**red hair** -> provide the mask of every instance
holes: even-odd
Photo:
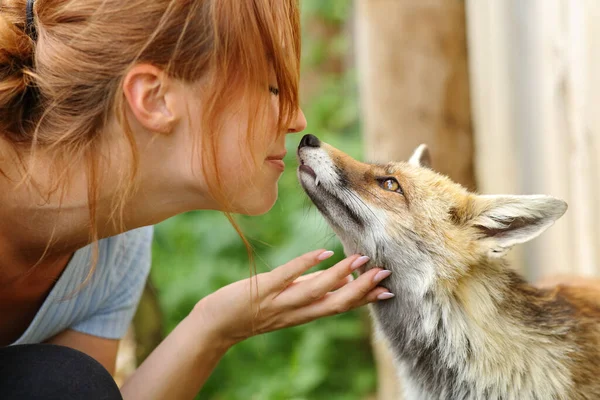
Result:
[[[131,163],[118,178],[120,190],[114,204],[115,220],[122,221],[123,207],[135,189],[133,183],[138,169],[138,155],[134,135],[127,122],[125,100],[122,87],[127,72],[135,64],[148,63],[163,69],[169,76],[188,82],[208,79],[202,132],[209,132],[203,140],[202,165],[212,195],[223,204],[227,202],[217,162],[219,151],[217,137],[223,113],[233,98],[241,98],[251,105],[249,112],[248,144],[252,144],[257,118],[267,107],[269,100],[267,88],[270,70],[274,68],[279,90],[279,132],[285,131],[298,111],[298,92],[300,45],[298,4],[294,0],[36,0],[34,10],[38,39],[35,43],[25,33],[26,0],[4,0],[0,4],[0,138],[8,142],[21,158],[42,153],[51,157],[56,179],[55,188],[65,188],[69,178],[58,172],[74,162],[87,162],[89,182],[88,195],[92,241],[97,241],[96,208],[98,187],[99,151],[103,129],[112,116],[116,116],[123,129],[120,139],[130,149]],[[264,95],[256,89],[256,85],[265,85]]]

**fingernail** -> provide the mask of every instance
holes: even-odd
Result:
[[[378,300],[385,300],[390,299],[396,296],[392,293],[388,292],[385,292],[380,294],[377,297]]]
[[[334,253],[333,251],[324,251],[324,252],[320,254],[317,258],[318,260],[322,261],[326,259],[331,257]]]
[[[392,272],[389,270],[382,270],[376,274],[373,280],[376,283],[380,282],[391,275]]]
[[[370,259],[368,256],[362,256],[358,258],[351,264],[351,269],[354,270],[367,263]]]

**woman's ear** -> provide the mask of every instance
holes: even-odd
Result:
[[[171,100],[174,96],[169,96],[169,90],[173,89],[172,80],[160,69],[152,65],[146,64],[137,64],[127,74],[124,81],[123,88],[124,93],[132,113],[140,124],[150,131],[162,134],[168,134],[172,131],[177,120],[174,107]]]

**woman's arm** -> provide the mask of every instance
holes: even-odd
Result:
[[[372,268],[354,281],[348,276],[359,266],[368,261],[367,257],[351,256],[325,271],[298,279],[306,271],[331,254],[320,250],[303,255],[272,271],[229,285],[202,299],[193,310],[154,351],[122,387],[124,400],[143,399],[191,399],[196,395],[221,358],[232,345],[254,335],[308,322],[321,317],[340,313],[374,301],[387,290],[376,285],[390,273],[380,273],[382,269]]]
[[[121,389],[124,400],[145,399],[192,399],[199,391],[221,358],[231,346],[213,337],[209,327],[199,321],[196,314],[192,313],[182,321],[150,355],[126,382]]]
[[[114,375],[118,348],[120,340],[102,338],[76,331],[71,329],[67,329],[46,341],[46,343],[65,346],[78,350],[90,356],[100,363],[112,375]]]

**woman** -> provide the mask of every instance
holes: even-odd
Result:
[[[108,373],[114,370],[117,346],[135,311],[148,271],[152,224],[188,210],[211,209],[254,215],[269,211],[277,197],[277,181],[283,170],[284,134],[303,131],[307,122],[298,106],[299,40],[298,8],[295,0],[4,0],[0,6],[0,288],[0,398],[81,398],[174,399],[194,397],[228,347],[253,335],[299,324],[394,296],[376,285],[390,273],[376,268],[352,281],[350,273],[369,258],[353,255],[321,273],[300,277],[304,272],[333,253],[317,249],[267,273],[229,285],[200,300],[192,311],[135,372],[119,391]]]

